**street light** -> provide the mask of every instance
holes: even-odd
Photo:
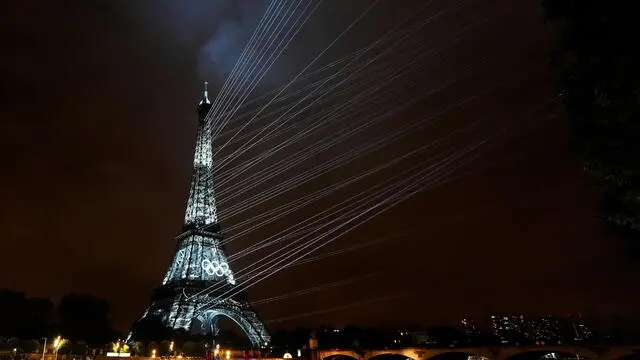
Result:
[[[230,358],[230,350],[226,350],[226,354],[224,355],[226,355],[226,359],[229,360]]]
[[[156,358],[156,349],[153,349],[152,352],[152,358]]]
[[[42,360],[44,360],[46,351],[47,342],[47,338],[45,337],[41,339],[44,339],[44,344],[43,349]]]
[[[63,340],[60,335],[59,337],[58,335],[54,341],[55,356],[55,360],[57,360],[58,352],[58,351],[61,346],[63,342]]]

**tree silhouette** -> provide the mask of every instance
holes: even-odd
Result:
[[[22,337],[26,335],[27,329],[24,319],[28,316],[28,302],[23,293],[5,290],[0,290],[0,336],[9,337],[13,336]]]
[[[25,297],[23,293],[5,290],[0,290],[0,336],[15,336],[24,339],[28,339],[33,338],[38,339],[49,335],[53,332],[54,305],[49,299],[34,298],[30,299]]]
[[[110,306],[103,300],[90,295],[81,295],[72,293],[64,296],[61,300],[58,309],[58,313],[60,321],[60,328],[64,336],[74,341],[84,340],[91,345],[101,345],[107,343],[115,337],[115,332],[111,327],[109,317]]]
[[[23,352],[28,353],[32,353],[37,351],[40,350],[40,344],[38,341],[34,340],[25,340],[21,342],[20,347]]]
[[[573,145],[583,159],[585,170],[591,174],[602,191],[602,217],[608,227],[630,238],[638,239],[640,232],[640,140],[640,52],[640,23],[637,18],[640,11],[640,1],[608,0],[541,0],[549,18],[561,26],[561,39],[554,61],[558,69],[564,104],[573,125]]]
[[[26,337],[28,338],[39,339],[50,336],[53,332],[54,329],[55,307],[51,300],[44,298],[32,298],[27,300],[28,302],[28,309],[29,313],[26,319],[26,323],[28,327]]]
[[[452,345],[457,345],[466,344],[466,336],[460,331],[454,327],[450,326],[435,326],[427,329],[427,333],[432,337],[433,337],[439,346],[448,347]]]

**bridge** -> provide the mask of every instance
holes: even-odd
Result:
[[[357,352],[353,350],[338,349],[326,350],[319,350],[318,360],[336,360],[347,357],[353,360],[374,360],[378,357],[383,360],[383,355],[392,355],[401,356],[409,360],[435,360],[448,358],[454,356],[460,359],[470,356],[484,357],[490,360],[512,360],[538,358],[550,353],[555,353],[558,358],[569,358],[607,360],[640,360],[640,345],[636,346],[570,346],[554,345],[552,346],[528,346],[494,347],[452,348],[410,348],[375,350],[364,350]]]

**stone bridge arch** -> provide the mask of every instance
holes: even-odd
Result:
[[[633,352],[628,354],[622,355],[611,360],[640,360],[640,352]]]
[[[640,360],[640,346],[617,346],[610,348],[602,348],[594,349],[594,351],[599,353],[598,359],[609,360]]]
[[[437,354],[430,354],[432,355],[424,360],[467,360],[469,356],[484,356],[474,352],[464,351],[468,349],[448,349]]]
[[[319,355],[320,360],[330,360],[335,359],[339,355],[359,360],[377,360],[374,358],[386,355],[398,355],[410,360],[428,360],[434,357],[444,357],[448,354],[463,353],[468,355],[481,356],[494,360],[495,356],[488,348],[403,348],[399,349],[388,349],[366,350],[359,354],[354,351],[350,350],[335,349],[331,350],[320,350]]]
[[[341,357],[349,358],[359,360],[362,358],[355,351],[351,350],[319,350],[319,356],[320,360],[335,360]],[[345,360],[344,358],[339,360]]]
[[[458,358],[462,358],[466,357],[473,356],[485,357],[491,360],[495,360],[495,353],[488,348],[455,348],[452,347],[448,348],[419,349],[415,351],[420,355],[420,359],[428,360],[433,359],[431,360]]]
[[[410,348],[403,349],[390,349],[372,350],[366,353],[363,360],[370,360],[372,359],[377,360],[374,358],[378,357],[378,360],[383,360],[382,356],[383,357],[393,356],[398,357],[403,357],[409,360],[419,360],[418,354]],[[394,360],[400,360],[399,358]]]
[[[524,346],[522,347],[511,347],[502,349],[497,355],[492,358],[495,360],[526,360],[528,356],[526,355],[533,355],[538,354],[542,356],[546,353],[555,353],[565,357],[579,357],[585,359],[591,359],[600,358],[594,352],[589,349],[584,347],[564,346]]]
[[[535,353],[554,352],[560,354],[570,354],[574,356],[579,355],[580,359],[610,360],[640,360],[640,346],[615,346],[611,347],[595,346],[571,346],[556,345],[552,346],[520,346],[465,348],[414,348],[392,349],[364,350],[359,354],[352,350],[337,349],[320,351],[320,360],[338,360],[337,355],[348,357],[339,360],[377,360],[373,358],[382,355],[400,355],[413,360],[437,360],[447,354],[462,353],[470,355],[485,357],[491,360],[516,360],[520,357],[525,358],[527,353]]]
[[[404,354],[392,352],[385,352],[383,353],[379,353],[366,358],[366,360],[417,360],[417,359],[409,357]]]
[[[320,359],[323,360],[359,360],[358,355],[356,354],[354,354],[355,356],[350,355],[346,354],[331,354],[333,355],[329,355],[323,358]]]

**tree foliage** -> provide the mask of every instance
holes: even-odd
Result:
[[[573,124],[573,145],[583,159],[585,170],[592,174],[598,187],[602,190],[602,217],[608,227],[630,238],[640,238],[640,23],[638,16],[640,12],[640,1],[632,0],[543,0],[543,5],[549,18],[559,25],[561,36],[554,62],[559,72],[559,80],[567,113]]]
[[[90,295],[72,294],[65,295],[61,300],[58,309],[61,330],[63,335],[68,338],[77,341],[82,340],[92,345],[104,344],[114,337],[115,333],[110,324],[110,320],[109,316],[110,308],[106,301]]]
[[[21,346],[20,347],[23,352],[27,353],[31,353],[38,352],[40,349],[40,343],[36,340],[25,340],[21,342]]]
[[[54,316],[55,307],[51,301],[47,299],[34,298],[30,299],[25,297],[23,293],[6,290],[0,290],[0,336],[8,337],[13,336],[23,339],[37,339],[49,335],[53,328]]]
[[[93,345],[101,345],[117,336],[109,323],[109,305],[103,300],[87,295],[70,294],[63,297],[57,309],[50,299],[36,298],[27,298],[23,293],[6,290],[0,290],[0,337],[14,337],[24,340],[50,338],[60,335],[75,342],[84,340]],[[27,342],[23,344],[14,346],[29,352],[33,344]]]

